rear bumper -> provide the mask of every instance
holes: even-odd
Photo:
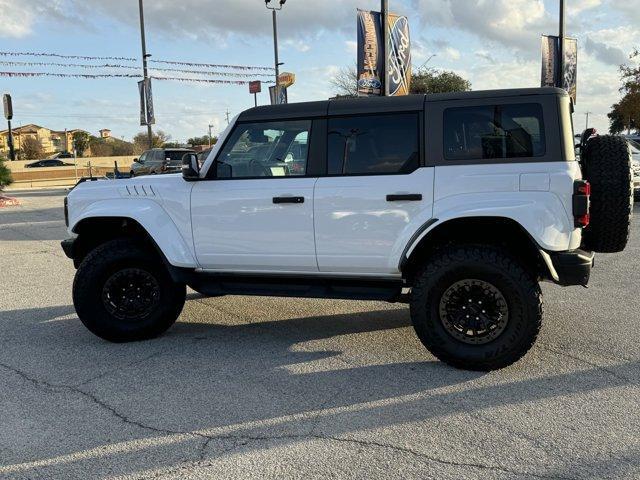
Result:
[[[583,250],[576,250],[565,252],[545,252],[546,258],[552,279],[556,283],[563,286],[587,286],[589,282],[591,271],[594,265],[595,253]]]

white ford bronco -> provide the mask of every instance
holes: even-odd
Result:
[[[201,167],[194,154],[185,155],[182,174],[79,183],[64,202],[70,238],[62,246],[77,268],[73,289],[74,304],[80,320],[96,335],[113,342],[137,341],[161,335],[177,320],[184,305],[187,285],[204,296],[249,295],[371,300],[408,303],[415,331],[428,350],[443,361],[459,368],[487,371],[513,364],[531,348],[540,330],[542,317],[541,280],[564,286],[587,286],[596,252],[621,252],[628,242],[633,202],[630,152],[623,137],[603,136],[590,139],[576,161],[570,97],[563,90],[548,88],[327,101],[252,108],[235,118]]]

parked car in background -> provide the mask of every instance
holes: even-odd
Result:
[[[59,152],[49,157],[49,159],[73,159],[74,157],[74,155],[70,152]]]
[[[629,144],[632,156],[632,164],[634,187],[634,194],[636,201],[640,201],[640,137],[636,140],[633,139],[627,138]]]
[[[188,153],[195,153],[190,149],[165,149],[159,148],[146,151],[137,159],[135,159],[130,172],[131,177],[154,174],[178,173],[181,169],[183,156]]]
[[[56,159],[46,159],[44,160],[39,160],[29,164],[25,164],[25,168],[33,168],[52,167],[56,167],[73,166],[73,164],[63,162],[62,160]]]
[[[199,165],[202,166],[206,160],[213,149],[214,148],[209,148],[201,152],[197,153],[197,157]]]

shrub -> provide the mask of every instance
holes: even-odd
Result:
[[[5,187],[11,185],[13,182],[10,169],[5,165],[5,160],[0,158],[0,191]]]

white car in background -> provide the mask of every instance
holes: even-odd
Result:
[[[640,140],[632,139],[628,139],[628,141],[632,155],[632,165],[634,185],[634,194],[636,199],[640,201]]]

